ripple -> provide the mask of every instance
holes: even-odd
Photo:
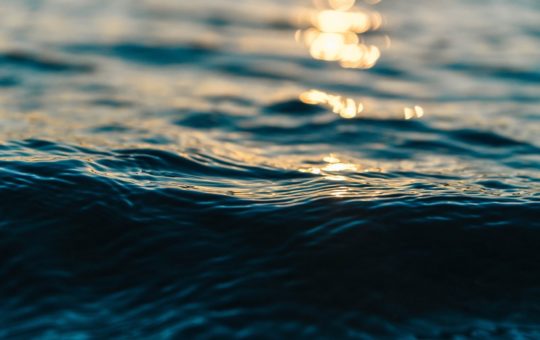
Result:
[[[275,103],[270,104],[265,107],[265,111],[274,113],[293,114],[309,114],[318,113],[324,110],[321,106],[313,105],[306,104],[297,99],[290,99],[292,100],[283,101]]]
[[[500,148],[503,147],[516,147],[521,146],[528,147],[532,149],[536,149],[527,143],[522,142],[514,140],[510,138],[497,134],[493,132],[477,131],[473,130],[460,130],[458,131],[454,131],[453,135],[463,141],[470,143],[478,144],[487,146]]]
[[[3,1],[0,34],[0,294],[0,338],[331,338],[539,338],[540,188],[538,65],[538,6],[529,2],[411,1],[404,3],[383,0],[373,8],[386,18],[382,31],[347,38],[355,46],[376,46],[382,59],[369,70],[344,69],[335,62],[317,60],[293,39],[296,30],[322,24],[308,18],[312,13],[282,0],[239,1],[203,0],[191,3],[157,0],[134,3],[88,0],[72,1]],[[352,100],[357,114],[336,115],[336,97]],[[337,46],[321,46],[319,59],[332,59]],[[324,105],[307,105],[305,93],[322,95]],[[342,50],[342,63],[351,67],[351,55]],[[335,24],[326,23],[331,43]]]
[[[2,270],[2,290],[7,298],[16,286],[18,293],[7,299],[17,313],[4,320],[12,325],[1,334],[8,336],[47,336],[80,334],[106,336],[129,333],[133,336],[216,334],[223,336],[258,334],[268,327],[281,335],[315,334],[324,316],[333,315],[334,323],[321,327],[334,334],[360,334],[370,328],[369,334],[391,337],[409,330],[415,336],[433,336],[446,332],[434,322],[429,328],[412,324],[415,316],[444,314],[447,309],[468,310],[478,318],[501,318],[524,295],[532,297],[540,281],[534,270],[537,259],[536,245],[540,240],[538,229],[529,223],[539,217],[540,201],[490,195],[477,195],[452,185],[435,195],[434,178],[426,178],[424,186],[403,183],[405,174],[363,178],[358,184],[345,186],[351,193],[341,196],[333,195],[344,188],[343,184],[276,169],[268,169],[202,157],[192,158],[160,150],[126,149],[104,152],[33,139],[2,150],[4,160],[14,151],[19,160],[1,163],[0,205],[11,209],[3,213],[1,252],[9,260]],[[236,178],[238,188],[245,182],[254,190],[253,178],[264,179],[268,194],[237,197],[206,192],[204,186],[189,186],[187,174],[224,181]],[[185,187],[147,186],[150,177],[138,179],[131,171],[145,171],[157,184],[165,171],[185,182]],[[35,154],[20,155],[20,148],[66,157],[41,163],[34,160]],[[510,187],[481,183],[487,189],[505,191]],[[509,331],[497,326],[497,331],[485,328],[486,335]],[[482,332],[482,326],[472,325],[466,332]],[[105,325],[98,330],[87,327],[90,323]],[[86,172],[88,167],[101,168],[101,172]],[[496,295],[499,307],[488,305]],[[522,307],[534,313],[534,303]],[[529,322],[527,317],[519,317],[515,323]],[[257,319],[273,320],[260,325]],[[24,312],[30,300],[33,309]],[[275,302],[268,307],[268,296]]]
[[[109,45],[91,44],[70,45],[65,47],[65,50],[74,53],[96,54],[108,56],[116,57],[133,62],[147,64],[154,66],[167,66],[180,64],[197,62],[211,54],[218,52],[213,48],[202,46],[196,46],[153,44],[145,44],[126,42],[122,43]]]
[[[70,61],[51,57],[47,57],[40,54],[22,51],[8,51],[6,52],[0,53],[0,65],[5,64],[39,71],[50,72],[63,72],[86,73],[93,72],[96,68],[90,64],[74,63]]]

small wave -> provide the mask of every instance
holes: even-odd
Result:
[[[215,48],[195,45],[191,46],[181,45],[147,44],[125,42],[121,43],[108,45],[94,44],[84,44],[64,46],[66,51],[74,53],[95,54],[116,57],[138,63],[142,63],[157,66],[167,66],[188,63],[200,62],[204,58],[218,51]]]
[[[36,71],[53,72],[64,72],[87,73],[93,72],[95,70],[95,66],[90,64],[75,63],[67,60],[52,57],[48,57],[41,54],[19,51],[9,51],[0,53],[0,65],[5,64],[31,69]]]
[[[534,270],[538,259],[536,246],[540,239],[539,229],[529,223],[539,218],[540,201],[491,195],[477,196],[451,187],[436,189],[428,178],[424,187],[402,183],[404,174],[380,178],[366,176],[355,193],[336,195],[344,186],[308,177],[275,177],[278,171],[234,165],[203,163],[158,150],[126,149],[106,153],[101,160],[86,160],[101,152],[86,153],[76,147],[43,141],[27,141],[23,147],[67,156],[71,159],[32,162],[33,155],[0,164],[0,201],[3,211],[0,251],[8,260],[2,271],[1,294],[12,312],[3,318],[2,336],[82,335],[106,337],[128,333],[136,337],[201,334],[237,335],[241,333],[260,334],[269,326],[279,335],[310,334],[322,326],[322,316],[333,315],[334,322],[324,328],[337,335],[364,334],[391,336],[405,333],[418,337],[438,337],[444,334],[505,334],[533,322],[534,298],[539,279]],[[145,181],[161,182],[157,176],[165,169],[172,174],[215,176],[216,180],[254,176],[276,183],[264,199],[231,196],[206,192],[202,186],[147,187]],[[121,174],[134,168],[147,172],[145,179],[106,175],[107,171]],[[436,317],[457,310],[449,323],[459,323],[462,330],[448,329]],[[472,314],[476,319],[505,320],[506,325],[486,326],[470,323]],[[518,303],[532,314],[509,316],[507,312]],[[414,322],[428,314],[434,317],[429,327]],[[254,326],[249,316],[269,320],[267,325]],[[107,167],[100,172],[87,172],[87,166]],[[508,186],[490,185],[493,190],[508,190]],[[396,184],[381,186],[394,176]],[[4,148],[3,158],[13,152]],[[98,330],[88,325],[103,324]],[[283,201],[270,199],[275,194]],[[496,295],[497,308],[491,303]],[[286,314],[288,322],[279,321]]]

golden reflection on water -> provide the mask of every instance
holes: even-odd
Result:
[[[346,119],[350,119],[354,118],[364,110],[364,105],[360,102],[354,100],[354,99],[345,97],[338,95],[329,94],[325,92],[313,89],[302,93],[299,98],[302,102],[307,104],[328,106],[333,112]]]
[[[364,43],[361,38],[361,34],[379,29],[382,25],[382,18],[379,12],[356,8],[354,0],[328,0],[328,1],[315,1],[316,10],[307,12],[301,20],[309,23],[310,27],[296,32],[296,40],[305,44],[309,49],[311,55],[314,59],[328,61],[337,61],[343,68],[360,68],[365,69],[373,67],[381,56],[380,50],[377,46]]]
[[[341,67],[346,68],[368,69],[374,67],[381,56],[381,52],[378,46],[365,43],[362,34],[372,31],[378,31],[382,26],[383,20],[381,14],[374,10],[361,9],[356,6],[356,0],[314,0],[314,9],[307,10],[299,21],[303,23],[308,23],[308,28],[297,30],[295,36],[296,42],[303,42],[309,50],[310,54],[314,59],[331,62],[338,62]],[[344,119],[351,119],[356,118],[366,110],[365,103],[343,95],[329,93],[321,90],[311,89],[300,94],[299,98],[304,104],[325,106]],[[407,120],[424,117],[424,109],[416,104],[414,107],[403,107],[403,118]],[[385,47],[390,47],[392,40],[385,34]],[[363,0],[367,4],[372,5],[377,4],[381,0]]]
[[[414,108],[405,107],[404,110],[404,118],[407,120],[409,120],[415,117],[420,118],[424,116],[424,109],[421,107],[417,105],[418,106],[414,106]]]
[[[327,93],[321,90],[311,89],[300,94],[299,99],[303,103],[311,105],[319,105],[327,107],[336,114],[345,119],[351,119],[356,118],[365,111],[365,104],[361,101],[349,97]],[[403,118],[406,120],[417,119],[422,118],[425,114],[424,108],[416,104],[414,107],[403,107]]]
[[[321,175],[324,179],[332,181],[339,181],[344,182],[352,179],[343,175],[348,173],[369,172],[384,172],[383,169],[375,167],[364,167],[357,164],[351,163],[341,159],[334,155],[331,154],[322,158],[324,164],[320,166],[304,168],[300,168],[299,171],[316,175]]]

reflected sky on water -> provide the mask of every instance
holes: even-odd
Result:
[[[324,157],[333,153],[344,153],[363,162],[378,161],[392,168],[401,166],[391,159],[373,157],[382,146],[390,150],[409,138],[424,140],[437,139],[437,130],[428,133],[400,126],[386,138],[384,133],[359,149],[342,148],[339,136],[327,137],[339,142],[335,145],[315,131],[326,129],[339,134],[350,134],[360,141],[365,134],[362,120],[425,120],[432,129],[487,129],[518,140],[538,141],[538,124],[529,124],[536,111],[538,40],[534,33],[537,14],[524,2],[509,3],[503,11],[496,2],[489,6],[465,5],[459,1],[444,1],[436,6],[422,1],[401,2],[307,1],[290,2],[270,1],[208,1],[195,4],[154,0],[140,1],[129,5],[125,2],[48,0],[44,1],[5,1],[0,34],[1,58],[11,65],[2,69],[0,74],[5,84],[0,93],[3,139],[51,137],[94,145],[143,145],[149,141],[161,141],[158,147],[179,150],[193,144],[232,143],[225,154],[241,154],[237,140],[273,164],[278,159],[282,167],[303,169],[309,157]],[[436,153],[436,157],[425,157],[419,152],[416,161],[437,163],[433,160],[447,157],[452,164],[452,153]],[[335,119],[360,118],[359,122],[341,126]],[[285,128],[286,136],[267,131]],[[474,20],[487,15],[491,20]]]

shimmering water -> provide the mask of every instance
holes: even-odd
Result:
[[[350,13],[364,9],[373,26],[349,28],[349,50],[341,50],[334,28],[344,21],[316,22],[324,10],[306,1],[263,0],[135,1],[77,0],[2,0],[0,12],[0,338],[304,338],[540,338],[540,2],[533,0],[502,1],[498,0],[383,1],[374,5],[359,3]]]

